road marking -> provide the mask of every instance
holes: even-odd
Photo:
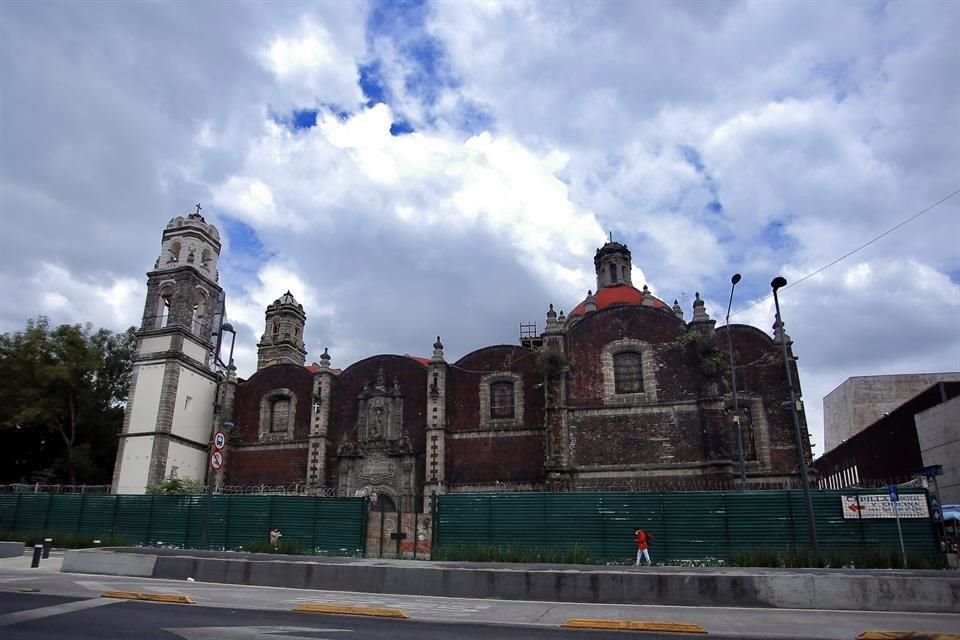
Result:
[[[560,626],[568,628],[597,629],[635,631],[670,632],[692,634],[707,634],[706,630],[696,624],[671,622],[651,621],[616,620],[594,619],[569,619]]]
[[[100,595],[103,598],[112,598],[145,601],[150,601],[177,604],[193,604],[196,602],[189,596],[178,594],[164,594],[144,592],[124,591],[108,591]]]
[[[303,627],[293,626],[253,626],[245,627],[217,626],[211,627],[177,628],[167,628],[163,630],[188,640],[262,640],[266,636],[281,636],[283,640],[328,640],[315,634],[352,633],[352,629]],[[293,634],[305,633],[310,635],[295,635]]]
[[[921,632],[875,631],[866,631],[857,636],[857,640],[960,640],[960,635],[955,634],[932,632]]]
[[[23,611],[0,615],[0,627],[8,626],[32,620],[54,616],[106,605],[115,603],[109,600],[89,599]]]
[[[295,598],[286,602],[295,603],[314,603],[321,601],[326,604],[353,606],[399,608],[412,615],[445,614],[446,617],[466,617],[478,613],[491,607],[493,605],[478,603],[472,603],[476,606],[470,607],[459,603],[441,604],[436,601],[419,602],[412,597],[408,599],[379,597],[375,598],[365,598],[347,594],[342,595],[326,593],[321,596]]]
[[[315,613],[348,615],[378,617],[397,618],[410,618],[403,610],[391,608],[386,608],[355,606],[322,604],[312,603],[304,603],[296,606],[292,611],[306,613]]]

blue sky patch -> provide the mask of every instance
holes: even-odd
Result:
[[[767,224],[765,228],[761,231],[761,237],[766,245],[770,248],[776,250],[797,248],[796,241],[786,233],[786,224],[782,221],[776,220]]]
[[[366,106],[370,107],[380,103],[388,104],[387,95],[387,87],[383,84],[382,75],[382,66],[378,60],[368,64],[358,66],[359,81],[359,85],[364,94],[367,99]]]
[[[304,109],[302,110],[294,110],[291,119],[291,123],[294,130],[307,129],[316,125],[318,110],[314,109]]]
[[[394,136],[398,136],[408,134],[414,132],[414,128],[408,122],[400,120],[393,123],[390,128],[390,133]]]

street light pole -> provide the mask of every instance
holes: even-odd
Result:
[[[217,338],[216,351],[214,355],[214,369],[225,367],[227,372],[225,378],[218,370],[217,375],[217,382],[213,404],[213,429],[216,433],[220,415],[220,393],[223,379],[229,384],[233,366],[233,355],[236,335],[236,331],[230,323],[224,322],[221,326]],[[209,533],[209,526],[214,480],[214,475],[211,460],[214,449],[212,445],[208,449],[206,463],[207,480],[205,491],[204,517],[202,522],[201,539],[201,545],[204,549],[208,547]],[[220,349],[222,342],[222,335],[224,331],[231,333],[231,343],[228,364],[224,364],[220,357]],[[228,430],[233,427],[232,423],[226,422],[221,425],[224,430]]]
[[[731,287],[726,318],[726,330],[731,373],[731,380],[733,407],[733,414],[736,428],[740,481],[739,488],[742,491],[746,490],[746,484],[745,465],[741,423],[738,402],[735,364],[731,333],[729,323],[730,314],[735,286],[741,279],[741,275],[738,272],[731,277]]]
[[[815,557],[819,558],[820,554],[817,538],[816,525],[807,473],[806,463],[797,409],[789,357],[787,349],[787,342],[777,294],[778,290],[787,285],[787,280],[781,276],[777,276],[771,282],[776,311],[776,324],[779,328],[785,368],[790,397],[790,407],[795,434],[798,460],[801,476],[807,513],[809,536]]]

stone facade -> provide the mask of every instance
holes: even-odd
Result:
[[[698,293],[688,323],[677,302],[671,306],[632,284],[632,261],[628,247],[612,241],[597,250],[594,262],[598,285],[567,316],[550,306],[542,333],[524,324],[520,344],[482,347],[450,363],[438,336],[430,358],[379,354],[337,370],[326,347],[317,363],[305,367],[305,310],[288,291],[266,309],[264,331],[258,346],[258,371],[242,381],[216,357],[216,331],[222,321],[223,295],[215,280],[220,247],[218,233],[197,214],[170,221],[156,269],[148,274],[148,293],[124,432],[120,450],[116,485],[142,464],[148,471],[130,476],[142,488],[179,470],[190,477],[206,478],[208,448],[213,429],[229,427],[225,468],[214,479],[228,485],[298,486],[315,493],[376,496],[380,505],[406,512],[424,509],[433,493],[487,490],[579,490],[668,489],[697,482],[704,488],[733,487],[739,474],[735,424],[742,424],[747,480],[756,487],[797,482],[798,462],[780,340],[786,341],[794,380],[798,380],[789,337],[779,328],[774,339],[750,326],[716,327]],[[739,417],[732,414],[727,331],[737,354]],[[801,453],[810,460],[808,435]]]
[[[608,243],[596,253],[597,288],[568,317],[549,308],[545,330],[534,340],[482,348],[448,363],[438,337],[431,358],[379,354],[340,370],[332,368],[326,348],[319,364],[304,367],[287,364],[265,366],[237,388],[237,431],[231,439],[232,456],[225,480],[229,484],[305,484],[308,489],[345,495],[373,495],[404,512],[426,506],[431,493],[498,489],[598,489],[669,488],[698,482],[710,487],[734,486],[739,470],[726,347],[727,331],[731,332],[738,367],[737,384],[747,480],[756,487],[796,484],[799,471],[781,344],[756,328],[743,325],[716,328],[698,294],[690,323],[684,320],[682,311],[632,286],[630,251],[620,243]],[[296,402],[294,424],[275,441],[263,436],[277,425],[271,421],[270,402]],[[810,462],[809,438],[801,409],[805,459]],[[796,365],[791,356],[796,393],[800,394]]]

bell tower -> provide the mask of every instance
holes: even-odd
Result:
[[[632,285],[632,272],[631,254],[627,246],[611,240],[597,250],[594,260],[597,279],[597,290],[610,286],[621,284]]]
[[[274,364],[289,364],[304,365],[306,352],[303,336],[306,314],[289,290],[285,294],[268,306],[265,315],[265,331],[258,345],[258,370]]]
[[[113,493],[144,493],[146,487],[171,477],[205,480],[207,467],[207,455],[220,379],[215,370],[215,349],[224,311],[224,293],[218,282],[217,264],[221,248],[219,232],[201,216],[199,204],[196,213],[173,218],[163,231],[160,254],[147,277],[147,294],[134,359],[131,382],[112,484]]]

